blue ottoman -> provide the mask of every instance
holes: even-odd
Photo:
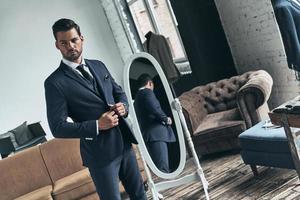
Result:
[[[283,128],[262,128],[265,122],[263,121],[250,128],[239,135],[239,139],[241,147],[241,156],[245,164],[249,164],[254,174],[257,175],[257,170],[256,165],[263,166],[277,167],[282,168],[295,169],[293,161],[288,144],[285,133]],[[300,141],[298,140],[296,145],[300,145]]]

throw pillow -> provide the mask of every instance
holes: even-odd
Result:
[[[12,130],[9,132],[12,132],[15,136],[16,141],[18,145],[22,145],[26,143],[30,140],[34,138],[33,134],[32,134],[28,128],[27,123],[27,121],[24,122],[24,123]]]

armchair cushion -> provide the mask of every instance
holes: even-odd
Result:
[[[240,124],[241,124],[241,119],[239,111],[236,107],[235,109],[231,109],[229,110],[216,113],[209,114],[204,118],[202,122],[193,133],[193,135],[205,134],[206,132],[210,132],[220,128],[228,126],[228,125],[236,122]]]

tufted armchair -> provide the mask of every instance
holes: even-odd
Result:
[[[201,156],[202,155],[239,148],[238,135],[247,129],[251,127],[260,121],[268,118],[268,113],[269,109],[266,101],[268,100],[271,92],[273,81],[271,76],[265,70],[260,70],[256,71],[250,71],[240,75],[207,84],[208,85],[198,86],[182,94],[179,98],[183,108],[183,113],[185,117],[197,154]]]

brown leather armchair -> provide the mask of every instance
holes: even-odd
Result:
[[[199,156],[239,148],[238,135],[248,128],[251,127],[260,121],[267,118],[269,109],[266,101],[268,100],[271,92],[273,81],[271,76],[265,70],[260,70],[256,71],[250,71],[240,75],[207,84],[208,85],[198,86],[182,94],[179,98],[183,108],[183,113],[185,117],[196,151]]]

